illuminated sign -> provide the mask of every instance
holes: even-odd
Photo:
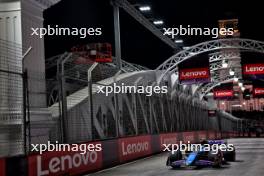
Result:
[[[181,83],[190,83],[190,84],[194,83],[209,82],[210,80],[210,74],[209,67],[203,67],[205,68],[200,68],[184,69],[180,69],[179,74],[179,78]]]
[[[253,89],[253,93],[254,97],[264,97],[264,87],[257,87]]]
[[[264,76],[264,63],[259,63],[257,64],[247,64],[243,65],[243,74],[244,78],[256,79],[263,78]]]
[[[234,94],[233,90],[215,90],[214,93],[214,98],[227,98],[235,96],[234,95]]]
[[[112,62],[112,48],[110,44],[106,43],[93,43],[91,44],[79,46],[75,46],[71,48],[72,53],[75,55],[76,59],[74,62],[76,63],[74,64],[91,64],[94,62],[103,63]]]
[[[250,74],[248,75],[253,74],[264,74],[264,64],[247,64],[243,66],[243,72],[245,75]]]

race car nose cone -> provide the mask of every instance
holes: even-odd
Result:
[[[195,159],[197,154],[195,153],[190,153],[187,159],[186,160],[186,165],[191,165]]]

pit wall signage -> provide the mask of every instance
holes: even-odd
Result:
[[[232,98],[234,95],[234,91],[232,90],[214,90],[214,98]]]
[[[6,175],[5,170],[6,166],[5,168],[5,159],[1,159],[0,157],[0,176],[5,176]]]
[[[207,139],[207,131],[202,131],[198,133],[198,136],[199,140],[206,139]]]
[[[256,79],[263,78],[264,76],[264,63],[259,63],[257,64],[247,64],[243,65],[243,76],[246,78]]]
[[[195,138],[195,132],[184,132],[182,133],[183,141],[184,143],[188,143],[188,141],[191,143],[197,142],[197,140]]]
[[[160,149],[161,151],[165,149],[165,146],[163,144],[169,145],[170,144],[175,144],[179,143],[178,134],[179,133],[169,133],[167,134],[161,134],[159,135],[160,145]]]
[[[200,83],[209,82],[210,80],[210,74],[209,67],[203,67],[205,68],[200,68],[184,69],[180,69],[179,72],[179,76],[180,82],[185,84]]]
[[[85,172],[96,170],[102,168],[102,151],[88,151],[84,154],[80,154],[80,152],[67,152],[63,151],[63,152],[59,151],[59,152],[55,151],[57,152],[46,152],[40,155],[32,155],[28,157],[28,166],[29,176],[51,176],[68,175],[78,175]],[[88,144],[102,144],[99,142],[92,142]]]
[[[215,132],[211,131],[210,130],[208,137],[210,140],[215,139]]]
[[[146,156],[152,154],[151,143],[151,136],[137,136],[139,137],[122,138],[118,139],[118,143],[119,149],[118,148],[119,158],[120,162],[123,162],[135,159],[141,157]]]
[[[253,96],[256,97],[263,97],[264,95],[264,87],[256,87],[254,88],[253,89]]]

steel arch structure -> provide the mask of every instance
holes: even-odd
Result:
[[[217,51],[219,52],[210,53],[209,56],[209,62],[212,63],[219,61],[221,61],[225,59],[226,60],[232,60],[239,59],[241,58],[240,53],[241,52],[227,51],[219,51],[221,52]]]
[[[181,51],[172,56],[168,59],[155,70],[158,71],[162,71],[161,75],[159,77],[157,82],[160,83],[164,76],[168,73],[177,70],[177,66],[182,62],[194,56],[204,53],[221,49],[240,49],[248,51],[252,51],[262,53],[264,53],[264,42],[249,39],[233,38],[231,39],[221,39],[204,42],[200,43],[189,48]]]

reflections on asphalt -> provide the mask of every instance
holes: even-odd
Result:
[[[168,153],[159,154],[151,157],[139,160],[119,166],[101,171],[93,174],[87,174],[90,176],[187,176],[185,175],[192,176],[250,176],[264,176],[264,138],[239,138],[237,139],[229,139],[227,142],[235,145],[237,154],[236,157],[237,162],[231,162],[226,165],[223,165],[222,168],[208,168],[196,169],[190,168],[172,169],[165,165]]]

